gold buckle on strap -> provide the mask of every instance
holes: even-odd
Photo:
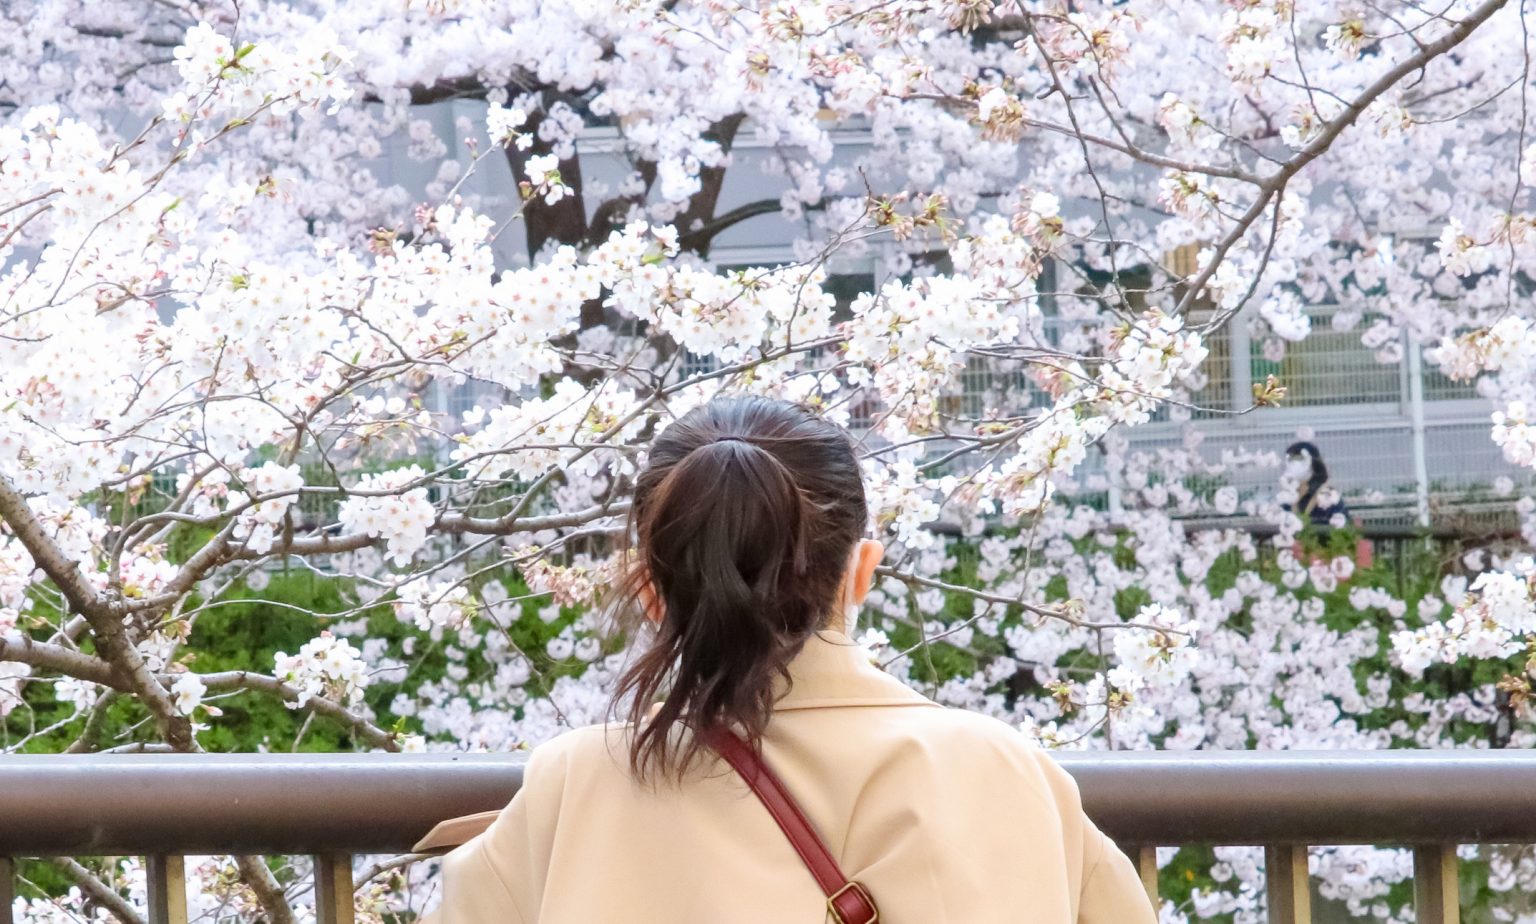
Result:
[[[874,902],[867,892],[858,882],[850,880],[827,899],[828,908],[836,924],[876,924],[879,920],[879,912]],[[849,922],[835,905],[835,900],[850,889],[855,889],[865,900],[868,906],[873,910],[874,914],[867,922]]]

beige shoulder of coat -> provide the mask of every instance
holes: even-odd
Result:
[[[413,852],[422,853],[442,852],[457,847],[484,832],[505,809],[503,808],[454,817],[440,822],[413,846]],[[553,759],[558,762],[558,756],[576,747],[591,747],[606,740],[606,732],[613,728],[613,724],[598,724],[573,729],[557,736],[533,749],[524,767],[524,782],[526,786],[529,773],[536,763],[541,767],[548,767]]]

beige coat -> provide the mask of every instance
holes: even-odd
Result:
[[[1074,780],[1008,724],[978,714],[941,707],[877,668],[846,635],[828,629],[810,640],[790,668],[793,687],[777,704],[762,751],[848,874],[868,888],[886,924],[1152,924],[1156,917],[1131,861],[1083,814]],[[619,725],[578,728],[534,749],[522,788],[488,828],[444,857],[442,903],[433,924],[791,924],[830,921],[822,893],[773,819],[723,761],[679,787],[642,790],[629,778]]]

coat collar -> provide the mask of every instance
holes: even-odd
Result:
[[[917,705],[935,706],[939,705],[873,664],[866,650],[846,634],[834,629],[823,629],[812,634],[788,665],[790,684],[776,677],[775,710],[860,706]]]

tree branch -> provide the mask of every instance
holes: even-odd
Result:
[[[78,679],[116,688],[121,682],[108,662],[73,649],[37,641],[21,633],[8,632],[0,635],[0,660],[25,664]]]
[[[106,661],[78,651],[37,641],[15,632],[0,634],[0,662],[16,662],[47,670],[123,692],[135,692]],[[272,676],[246,671],[229,671],[200,675],[209,692],[245,690],[267,693],[288,702],[298,701],[300,690]],[[384,750],[398,751],[399,747],[393,735],[334,701],[323,697],[310,697],[306,706],[316,713],[353,729],[370,745]],[[154,676],[157,688],[164,692],[181,675],[162,673]]]
[[[1116,151],[1148,165],[1256,184],[1262,180],[1258,175],[1239,168],[1180,160],[1152,152],[1135,145],[1042,120],[1024,118],[1022,123],[1028,126],[1076,138],[1083,142]]]
[[[247,884],[250,885],[258,900],[269,916],[272,924],[295,924],[294,916],[281,887],[261,857],[248,855],[240,855],[235,857],[236,864]]]
[[[700,189],[690,197],[688,208],[677,218],[675,225],[681,238],[693,237],[695,243],[689,248],[706,258],[714,233],[701,236],[694,234],[697,225],[701,231],[713,218],[726,173],[725,159],[723,155],[721,163],[699,170]],[[730,153],[736,135],[745,119],[745,113],[736,113],[713,123],[701,137],[719,145],[722,155]]]
[[[180,46],[183,41],[182,36],[161,36],[137,35],[131,30],[120,29],[96,26],[75,26],[74,29],[77,34],[84,36],[115,39],[132,39],[140,44],[160,48],[174,48]]]
[[[364,888],[373,880],[384,874],[422,860],[432,859],[436,855],[429,853],[412,853],[400,855],[377,862],[364,870],[356,877],[354,891],[360,891]]]
[[[74,611],[89,618],[94,614],[99,615],[110,609],[99,596],[79,568],[78,563],[68,558],[53,540],[33,513],[25,498],[18,492],[6,477],[0,474],[0,522],[5,523],[31,556],[35,565],[53,581]]]
[[[121,675],[129,690],[140,697],[151,714],[163,738],[178,749],[197,750],[189,720],[178,713],[166,691],[157,683],[134,644],[124,630],[123,618],[127,611],[120,600],[107,600],[96,592],[74,561],[70,560],[48,534],[24,498],[4,476],[0,476],[0,522],[7,524],[36,564],[58,587],[73,611],[86,618],[101,654]]]
[[[298,689],[274,677],[247,671],[230,671],[200,675],[209,693],[236,690],[245,690],[269,693],[288,702],[296,702],[301,694]],[[323,697],[311,696],[305,706],[317,714],[334,720],[353,729],[369,744],[386,751],[397,752],[400,748],[393,735],[367,720],[353,713],[340,703]],[[174,675],[165,675],[166,682],[174,681]]]
[[[779,198],[772,198],[753,201],[734,208],[708,221],[699,228],[680,234],[679,243],[682,249],[705,254],[716,236],[733,226],[751,218],[781,211],[782,207]]]
[[[109,708],[119,695],[119,691],[108,689],[97,700],[87,715],[85,726],[78,737],[65,749],[65,753],[91,753],[97,748],[97,738],[104,727]]]
[[[634,207],[643,203],[656,178],[656,164],[652,161],[641,161],[636,168],[644,184],[644,188],[639,194],[628,196],[616,196],[602,202],[597,208],[589,225],[587,241],[587,247],[596,247],[602,244],[611,233],[623,226],[627,212]]]
[[[79,886],[82,892],[91,900],[103,907],[124,924],[146,924],[145,919],[139,915],[128,901],[76,860],[69,857],[52,857],[49,862],[62,871]]]
[[[596,505],[566,514],[555,514],[535,517],[510,515],[494,518],[478,518],[447,512],[438,518],[437,528],[443,532],[488,535],[535,531],[579,526],[594,520],[610,516],[621,516],[629,511],[629,502]]]
[[[1345,110],[1325,125],[1319,134],[1260,183],[1260,194],[1249,209],[1238,220],[1236,226],[1218,242],[1212,258],[1194,279],[1174,310],[1179,315],[1186,314],[1231,249],[1247,232],[1275,197],[1298,172],[1329,149],[1340,134],[1355,122],[1365,109],[1410,73],[1424,68],[1434,59],[1456,47],[1506,4],[1509,0],[1487,0],[1436,40],[1421,45],[1418,51],[1386,72],[1346,106]],[[1213,317],[1201,330],[1208,331],[1217,328],[1240,309],[1239,305]]]

